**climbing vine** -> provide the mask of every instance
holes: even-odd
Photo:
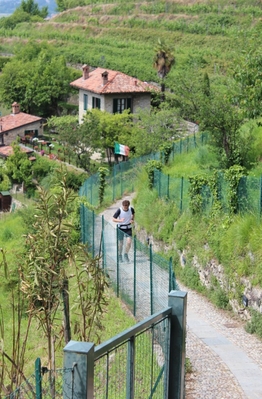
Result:
[[[219,172],[215,172],[212,176],[208,175],[198,175],[189,177],[190,186],[189,190],[190,200],[190,207],[194,215],[202,211],[205,207],[205,202],[208,198],[208,192],[204,189],[208,187],[212,195],[212,213],[213,215],[222,208],[220,195],[219,184]],[[224,174],[225,179],[229,184],[228,192],[228,196],[229,210],[230,214],[237,213],[238,209],[239,185],[240,181],[245,175],[245,170],[242,166],[234,165],[225,171]],[[242,198],[245,194],[242,192]],[[242,191],[246,188],[242,187]]]
[[[103,202],[105,189],[106,183],[106,176],[108,173],[108,169],[104,167],[99,167],[98,171],[99,177],[99,203],[101,204]]]
[[[238,191],[240,180],[246,175],[245,168],[239,165],[234,165],[225,171],[225,179],[228,181],[229,185],[228,194],[229,210],[231,214],[233,214],[237,213],[238,209]]]
[[[161,171],[163,166],[161,162],[156,160],[150,160],[146,163],[145,167],[148,177],[148,186],[151,190],[153,188],[154,182],[154,170],[156,169],[160,171]]]
[[[172,143],[166,142],[167,143],[163,143],[160,147],[161,155],[161,159],[163,159],[165,165],[166,164],[167,164],[169,160],[170,155],[172,151]]]
[[[190,187],[189,186],[190,206],[191,210],[193,214],[198,214],[196,213],[202,212],[203,206],[203,198],[202,193],[203,187],[208,185],[208,177],[203,175],[202,176],[199,175],[195,176],[189,177]]]

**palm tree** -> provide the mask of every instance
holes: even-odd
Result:
[[[155,49],[155,55],[153,61],[153,66],[157,71],[158,76],[161,80],[161,84],[162,100],[164,99],[165,86],[164,81],[166,75],[170,72],[171,68],[175,63],[175,59],[169,47],[165,45],[166,44],[159,39],[158,40],[158,45]]]

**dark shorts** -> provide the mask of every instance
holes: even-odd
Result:
[[[128,229],[121,230],[123,229],[119,228],[118,229],[118,237],[121,242],[123,240],[125,235],[131,237],[132,237],[132,228]]]

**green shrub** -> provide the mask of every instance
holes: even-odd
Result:
[[[180,271],[179,276],[182,282],[184,282],[189,288],[199,291],[197,292],[201,292],[205,289],[204,288],[201,283],[199,276],[198,271],[195,267],[186,264],[184,268],[182,268],[181,273]]]
[[[248,322],[247,323],[245,327],[246,331],[251,334],[255,334],[262,338],[262,314],[255,310],[251,309],[251,320]]]
[[[217,287],[210,290],[209,289],[208,295],[212,303],[216,306],[221,309],[229,309],[229,300],[228,296],[224,290],[220,287]]]

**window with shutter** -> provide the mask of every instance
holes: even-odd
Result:
[[[124,110],[129,109],[131,112],[132,103],[132,99],[130,98],[116,98],[118,99],[113,99],[113,113],[122,113]]]
[[[85,112],[88,108],[88,95],[86,94],[84,94],[83,98],[84,108]]]
[[[94,108],[101,109],[101,99],[96,97],[92,97],[92,106],[93,110]]]

